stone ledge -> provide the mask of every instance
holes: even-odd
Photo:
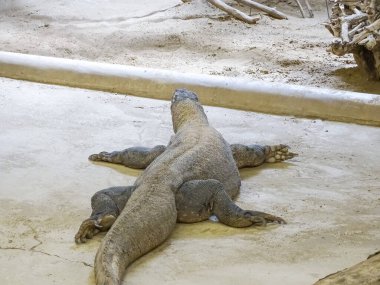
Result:
[[[315,118],[380,126],[380,96],[376,95],[295,85],[246,80],[228,77],[181,73],[170,71],[94,62],[5,52],[0,52],[0,76],[17,79],[53,84],[127,94],[135,96],[169,100],[174,89],[185,87],[198,93],[202,103],[208,105],[258,112],[281,115],[290,115],[300,117]]]

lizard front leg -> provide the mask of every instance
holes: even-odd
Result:
[[[264,146],[260,145],[252,145],[232,144],[231,147],[234,159],[238,168],[249,167],[253,167],[258,166],[266,162],[272,163],[275,162],[280,162],[285,160],[290,159],[298,155],[289,151],[289,146],[282,144],[269,146],[269,145]]]
[[[89,156],[89,160],[94,161],[100,161],[118,164],[122,164],[127,167],[138,169],[144,169],[156,158],[165,151],[166,147],[162,145],[159,145],[152,148],[142,147],[132,147],[121,151],[105,152],[101,152],[97,154],[93,154]]]
[[[177,218],[178,222],[190,223],[202,221],[207,219],[212,215],[216,215],[220,222],[232,227],[246,227],[258,225],[265,225],[272,222],[282,223],[286,223],[282,218],[262,212],[249,210],[244,210],[239,207],[233,202],[224,189],[223,185],[219,181],[212,179],[207,180],[195,180],[184,183],[176,194]]]
[[[238,168],[258,166],[266,162],[272,163],[275,162],[280,162],[297,156],[299,154],[289,152],[289,147],[284,144],[267,146],[255,145],[232,144],[231,148],[233,156]],[[127,167],[138,169],[144,169],[154,160],[166,150],[165,145],[159,145],[152,148],[142,147],[132,147],[121,151],[105,152],[101,152],[97,154],[93,154],[89,156],[89,160],[107,162],[117,164],[121,164]]]
[[[129,186],[125,187],[121,186],[122,187],[113,187],[109,188],[99,191],[92,196],[91,200],[92,212],[91,216],[87,219],[83,221],[75,237],[75,241],[78,243],[84,243],[87,239],[91,239],[95,235],[101,231],[106,231],[110,228],[117,218],[129,199],[136,187],[134,186]]]

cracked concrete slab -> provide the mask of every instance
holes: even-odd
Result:
[[[231,143],[261,143],[265,144],[284,143],[291,145],[300,156],[290,162],[242,170],[242,190],[237,202],[243,207],[270,212],[285,218],[290,224],[280,226],[272,225],[265,228],[233,229],[211,221],[190,225],[179,225],[168,241],[133,264],[128,270],[123,284],[215,284],[222,285],[311,284],[323,276],[359,262],[380,248],[380,162],[380,128],[325,121],[276,116],[212,107],[205,107],[210,121]],[[104,150],[116,150],[135,145],[150,146],[167,143],[172,133],[169,102],[101,92],[40,84],[0,78],[0,224],[0,284],[10,285],[33,284],[94,284],[93,259],[102,237],[98,237],[86,244],[78,246],[74,242],[73,237],[80,223],[90,212],[90,197],[95,191],[111,186],[132,184],[140,172],[123,167],[86,161],[89,154]]]

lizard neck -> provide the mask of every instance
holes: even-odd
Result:
[[[208,125],[208,120],[205,114],[202,106],[197,102],[190,100],[185,100],[176,103],[172,105],[171,109],[172,115],[173,128],[175,133],[180,129],[184,127],[191,126],[191,125],[196,126]]]

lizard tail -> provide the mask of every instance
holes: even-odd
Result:
[[[121,284],[121,280],[128,265],[138,258],[159,245],[168,237],[175,227],[177,215],[174,194],[171,190],[145,191],[138,187],[133,194],[122,212],[103,240],[96,255],[95,262],[95,276],[97,285],[117,285]]]

